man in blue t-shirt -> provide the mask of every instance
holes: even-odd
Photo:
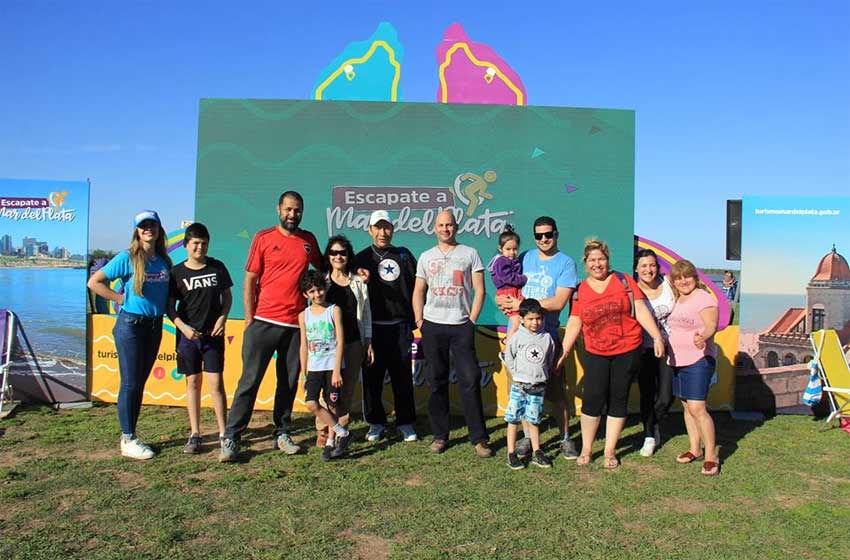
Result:
[[[558,232],[555,220],[547,216],[541,216],[534,221],[534,236],[537,249],[525,252],[522,256],[523,273],[528,279],[522,290],[523,298],[533,298],[539,301],[544,310],[544,328],[555,341],[560,341],[559,335],[560,313],[567,305],[577,284],[577,271],[575,261],[565,254],[559,251],[557,246]],[[569,416],[563,369],[552,369],[547,383],[546,397],[556,408],[555,418],[562,438],[561,451],[566,459],[575,460],[578,456],[575,445],[570,438],[568,430]],[[496,302],[502,311],[518,310],[520,299],[509,296],[496,296]],[[557,342],[555,346],[559,353],[562,346]],[[523,449],[523,445],[518,444],[518,453]],[[557,363],[558,355],[552,363]]]

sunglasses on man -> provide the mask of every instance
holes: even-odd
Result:
[[[551,239],[555,236],[556,232],[556,230],[549,230],[551,231],[541,232],[535,232],[534,234],[534,238],[539,241],[545,238],[546,239]]]

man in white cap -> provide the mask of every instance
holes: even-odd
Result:
[[[364,416],[370,427],[366,437],[367,441],[376,441],[382,437],[387,419],[382,400],[385,375],[389,373],[393,391],[396,425],[405,441],[417,441],[417,435],[413,426],[416,419],[410,356],[412,340],[413,320],[412,297],[415,281],[417,261],[407,248],[392,246],[393,225],[388,213],[382,209],[371,213],[369,221],[369,233],[373,241],[369,247],[356,255],[355,261],[357,268],[369,270],[368,292],[372,317],[372,342],[375,357],[373,363],[363,369],[363,384]]]

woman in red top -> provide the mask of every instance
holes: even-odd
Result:
[[[660,357],[664,354],[664,343],[653,316],[645,302],[645,296],[630,276],[609,270],[610,253],[606,243],[590,239],[585,245],[583,261],[589,277],[579,284],[566,327],[563,343],[563,351],[558,368],[572,349],[580,333],[583,335],[584,351],[579,355],[584,374],[584,386],[581,418],[582,450],[576,464],[586,465],[591,461],[592,447],[604,408],[607,404],[606,434],[603,467],[611,469],[620,466],[616,454],[616,445],[626,420],[628,393],[633,379],[640,367],[642,338],[641,326],[652,337],[655,356]]]

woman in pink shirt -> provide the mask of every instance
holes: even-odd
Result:
[[[683,259],[672,265],[670,276],[676,298],[675,306],[667,319],[668,341],[668,361],[674,371],[673,394],[682,401],[685,421],[691,449],[677,456],[676,461],[683,464],[703,459],[702,475],[712,476],[720,473],[720,467],[715,444],[715,430],[713,421],[706,407],[706,401],[716,362],[716,350],[713,340],[718,320],[718,303],[698,279],[697,270],[691,262]]]

